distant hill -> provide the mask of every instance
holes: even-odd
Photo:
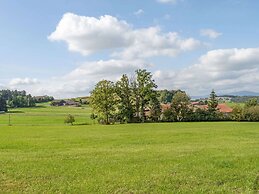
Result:
[[[259,93],[255,92],[247,91],[240,91],[238,92],[234,92],[226,94],[221,93],[216,96],[223,97],[259,97]],[[204,95],[202,96],[191,96],[191,99],[198,99],[207,98],[210,96],[208,95]],[[248,99],[250,98],[245,98]]]
[[[247,91],[238,91],[240,92],[235,92],[227,94],[227,95],[236,96],[259,96],[259,93],[255,92]],[[220,96],[222,96],[221,94]]]

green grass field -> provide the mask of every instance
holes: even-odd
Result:
[[[79,125],[69,126],[63,124],[64,116],[69,113],[77,115],[75,119],[79,118],[77,124],[91,122],[89,118],[90,108],[39,107],[37,108],[12,110],[13,126],[6,126],[7,115],[0,115],[0,155],[0,193],[255,193],[259,192],[259,123],[220,122],[216,123],[171,123],[112,125],[108,126],[96,125]],[[15,120],[15,115],[20,119]]]

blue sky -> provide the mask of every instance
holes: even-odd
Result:
[[[23,89],[35,95],[49,94],[58,97],[69,97],[87,95],[97,81],[101,79],[109,79],[116,81],[122,73],[132,74],[136,68],[146,68],[152,72],[160,88],[176,89],[180,88],[185,90],[191,95],[203,95],[209,93],[213,88],[220,93],[230,93],[244,90],[259,92],[259,11],[259,2],[255,0],[225,0],[213,1],[201,0],[197,1],[191,0],[144,0],[140,1],[134,0],[104,0],[96,1],[76,0],[34,1],[30,0],[20,1],[11,0],[7,1],[0,0],[0,67],[1,71],[0,88]]]

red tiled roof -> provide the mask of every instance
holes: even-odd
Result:
[[[218,108],[220,112],[225,113],[230,113],[234,110],[228,106],[226,105],[228,104],[220,104],[216,107]]]
[[[218,104],[217,108],[220,112],[225,113],[230,113],[234,110],[227,105],[227,104]],[[208,109],[208,105],[194,105],[194,107],[202,109]]]

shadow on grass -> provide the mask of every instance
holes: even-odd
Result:
[[[77,126],[88,125],[93,125],[91,124],[86,122],[84,123],[79,123],[73,124],[73,126]]]
[[[11,110],[6,113],[24,113],[24,111],[16,110]]]

